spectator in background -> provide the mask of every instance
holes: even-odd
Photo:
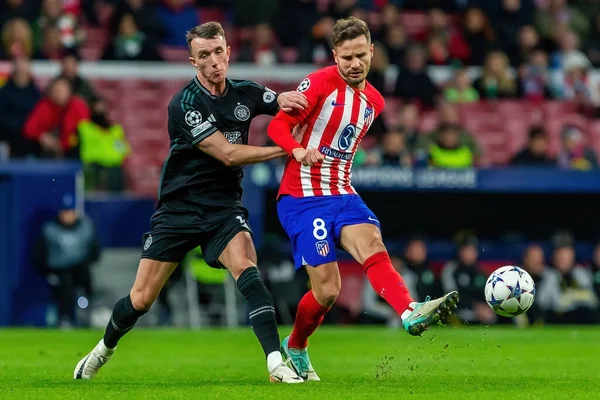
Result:
[[[408,45],[408,39],[404,27],[400,24],[396,23],[387,27],[385,35],[385,44],[389,58],[390,64],[400,66],[404,62],[406,55],[406,49]]]
[[[12,72],[8,80],[4,86],[0,88],[0,142],[6,141],[9,145],[11,158],[18,158],[23,157],[31,151],[30,144],[22,135],[22,130],[26,120],[40,98],[40,91],[34,83],[29,61],[23,58],[19,58],[12,61]]]
[[[580,113],[589,115],[593,114],[595,110],[595,106],[592,95],[589,79],[589,73],[592,65],[584,54],[579,52],[579,53],[569,55],[564,61],[564,79],[561,92],[562,98],[571,102]]]
[[[253,40],[249,43],[244,44],[241,49],[237,61],[240,62],[245,62],[254,63],[259,66],[268,67],[278,63],[280,60],[278,56],[278,49],[276,45],[272,30],[268,24],[259,24],[254,27]]]
[[[472,152],[475,163],[482,153],[478,144],[473,135],[460,124],[460,120],[458,110],[455,104],[447,102],[442,102],[438,105],[439,125],[435,130],[419,136],[414,152],[416,160],[421,164],[427,164],[428,156],[431,145],[439,142],[440,131],[439,127],[443,125],[449,125],[458,127],[459,131],[459,142],[460,146],[466,146]]]
[[[33,20],[36,16],[38,11],[36,8],[36,3],[29,0],[5,0],[0,2],[0,29],[7,22],[14,19],[19,18],[28,21]]]
[[[586,37],[589,31],[589,22],[588,18],[575,8],[567,5],[565,0],[550,0],[545,5],[538,10],[535,16],[535,24],[542,37],[547,38],[552,38],[555,30],[557,26],[566,26],[571,30],[575,32],[581,37]]]
[[[528,10],[527,6],[523,5],[521,0],[502,0],[499,12],[495,21],[496,30],[498,39],[498,43],[502,44],[502,48],[509,57],[509,59],[514,60],[514,55],[519,53],[518,39],[520,31],[522,27],[533,22],[533,15]]]
[[[591,265],[591,270],[593,277],[593,281],[594,289],[596,297],[600,299],[600,241],[598,241],[594,247]]]
[[[551,272],[546,264],[543,249],[538,245],[532,244],[525,250],[522,261],[522,267],[529,273],[533,280],[537,290],[541,285],[542,287],[543,282]],[[544,323],[544,312],[534,300],[534,303],[527,312],[527,316],[529,324],[538,323]]]
[[[269,24],[272,22],[277,10],[278,2],[277,0],[255,0],[251,1],[241,0],[234,0],[235,22],[236,26],[243,27],[252,27],[259,24]],[[189,26],[195,26],[195,24]]]
[[[408,168],[412,166],[410,152],[407,150],[405,140],[405,130],[401,126],[396,129],[388,132],[383,135],[379,148],[372,151],[369,155],[368,159],[370,164],[374,164],[384,166],[391,166]]]
[[[495,33],[487,17],[481,9],[477,8],[470,8],[465,13],[463,21],[463,35],[468,47],[468,58],[464,59],[469,65],[483,65],[486,55],[493,44],[495,39]]]
[[[90,111],[84,100],[72,94],[70,83],[66,78],[60,77],[52,81],[47,89],[47,94],[38,102],[26,121],[23,131],[26,138],[34,142],[39,146],[38,155],[51,158],[68,158],[79,159],[77,128],[80,121],[89,119]]]
[[[158,15],[164,24],[166,32],[162,44],[169,46],[187,48],[186,35],[187,31],[199,24],[198,13],[191,2],[187,0],[163,0],[158,9]],[[151,32],[140,30],[144,35],[148,42],[157,43],[153,41],[153,36]],[[133,19],[137,30],[139,29]]]
[[[492,51],[487,55],[481,76],[473,83],[479,93],[481,99],[486,99],[509,98],[517,96],[517,84],[509,69],[508,59],[505,54],[499,51]]]
[[[591,148],[586,145],[583,133],[578,127],[571,125],[567,125],[563,127],[561,134],[561,143],[562,147],[557,157],[558,164],[561,168],[588,171],[598,168],[598,164],[596,156],[592,148]]]
[[[548,323],[554,323],[575,324],[594,323],[598,321],[597,311],[598,299],[593,289],[593,279],[590,271],[576,264],[575,251],[571,242],[565,241],[556,244],[553,256],[553,268],[548,276],[539,287],[536,300],[541,308],[546,311]]]
[[[97,97],[98,97],[91,85],[79,75],[79,55],[75,52],[70,52],[63,57],[61,61],[61,76],[67,78],[70,82],[73,90],[73,94],[80,97],[86,101],[89,106]]]
[[[414,298],[418,301],[423,301],[426,296],[430,295],[433,299],[442,295],[441,283],[433,273],[428,257],[428,251],[425,237],[418,235],[412,235],[409,239],[406,245],[403,258],[405,269],[411,271],[414,275]]]
[[[47,26],[43,32],[43,40],[41,46],[35,54],[34,57],[35,59],[44,60],[59,60],[63,58],[67,51],[63,45],[61,41],[60,33],[60,29],[55,26]]]
[[[0,59],[8,60],[19,57],[30,58],[34,52],[34,46],[32,34],[30,27],[26,20],[18,18],[9,21],[2,27],[2,47],[0,50]]]
[[[479,94],[473,86],[468,70],[465,68],[455,70],[454,78],[451,84],[445,88],[444,93],[445,100],[451,103],[468,103],[477,102],[479,99]]]
[[[426,69],[426,57],[424,48],[414,44],[407,52],[405,63],[398,73],[394,94],[395,96],[407,101],[415,101],[424,107],[430,107],[434,106],[438,94],[438,90],[428,75]]]
[[[36,48],[40,49],[46,45],[48,32],[52,32],[53,36],[56,35],[58,43],[60,43],[60,47],[65,47],[71,49],[78,47],[84,38],[84,32],[79,25],[75,9],[67,7],[69,2],[64,2],[60,0],[43,0],[40,15],[33,24],[33,28],[35,40]]]
[[[352,15],[353,11],[357,8],[357,0],[336,0],[338,1],[333,1],[328,4],[327,16],[335,20],[346,18]],[[243,1],[245,0],[238,0]]]
[[[119,23],[123,15],[130,14],[134,17],[135,22],[139,29],[147,35],[149,40],[156,43],[160,43],[164,39],[167,34],[166,28],[164,23],[157,11],[154,1],[144,0],[124,0],[118,2],[110,20],[110,31],[113,36],[118,34],[119,28]]]
[[[331,18],[327,17],[318,18],[317,20],[311,29],[310,39],[301,42],[302,46],[299,50],[299,62],[306,63],[313,63],[317,65],[328,65],[333,62],[333,57],[329,41],[335,21]]]
[[[596,68],[600,67],[600,14],[596,14],[592,21],[593,25],[590,34],[588,38],[584,44],[585,53],[594,67]]]
[[[94,191],[120,192],[124,190],[123,164],[131,150],[121,125],[113,123],[108,117],[106,103],[102,100],[96,98],[91,105],[91,118],[80,122],[77,127],[80,145],[80,157],[84,167],[87,188]]]
[[[453,60],[450,53],[446,43],[446,39],[440,34],[436,34],[429,37],[427,41],[428,59],[428,65],[435,65],[439,66],[448,65],[452,64]]]
[[[511,65],[517,67],[529,60],[533,52],[539,48],[540,48],[540,40],[539,35],[534,26],[530,25],[524,25],[519,31],[518,35],[517,48],[514,52],[508,53]]]
[[[399,119],[398,121],[399,125],[405,133],[405,142],[408,148],[412,153],[415,149],[421,133],[419,127],[420,120],[419,117],[419,109],[414,103],[407,103],[400,106]]]
[[[537,49],[532,52],[528,63],[520,66],[519,71],[518,87],[519,97],[538,102],[544,99],[552,98],[552,91],[550,85],[550,79],[548,75],[548,57],[545,51],[541,49]]]
[[[550,67],[556,69],[561,68],[565,68],[567,63],[573,56],[581,58],[586,58],[584,54],[580,49],[580,40],[577,34],[572,31],[567,30],[558,38],[558,49],[551,54]]]
[[[555,167],[557,162],[548,156],[548,139],[544,128],[535,126],[529,129],[529,140],[527,146],[514,156],[510,165],[524,167]]]
[[[58,315],[61,327],[67,328],[77,324],[74,311],[76,303],[75,297],[78,287],[82,289],[89,303],[92,299],[92,285],[90,267],[100,258],[100,248],[95,233],[93,222],[85,216],[79,214],[76,209],[73,194],[65,194],[63,204],[56,219],[43,225],[33,253],[34,263],[37,268],[47,279],[51,289],[53,299],[58,308]]]
[[[436,141],[429,146],[429,163],[432,167],[441,168],[452,169],[469,168],[474,166],[474,156],[471,150],[467,145],[461,144],[460,139],[460,135],[461,127],[457,125],[443,123],[438,128],[438,135]]]
[[[386,90],[386,82],[385,73],[389,66],[389,61],[386,49],[380,42],[374,42],[374,51],[373,56],[371,62],[371,67],[367,77],[368,82],[376,88],[380,93],[385,94],[389,91]]]
[[[476,237],[467,234],[465,237],[458,238],[457,242],[458,248],[456,259],[445,264],[442,271],[441,283],[443,292],[455,290],[459,291],[460,295],[460,300],[456,314],[460,319],[468,323],[478,323],[489,324],[496,321],[496,315],[486,303],[484,296],[484,290],[486,278],[481,271],[478,259],[479,255],[478,250],[478,241]]]
[[[426,43],[429,50],[429,64],[434,65],[445,65],[449,64],[454,60],[461,60],[466,61],[469,55],[469,51],[468,47],[460,33],[450,25],[447,14],[441,9],[436,7],[429,10],[428,15],[427,30],[421,34],[416,39],[423,43]]]
[[[161,59],[157,49],[156,44],[150,41],[143,32],[139,31],[132,14],[125,14],[121,19],[119,25],[119,32],[117,36],[113,38],[109,45],[105,50],[102,59],[105,60],[130,61],[160,61]]]

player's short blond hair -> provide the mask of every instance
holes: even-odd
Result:
[[[334,48],[340,45],[345,41],[354,39],[364,35],[369,43],[371,42],[371,36],[370,31],[366,22],[356,17],[348,17],[350,18],[338,20],[332,30],[331,41]]]
[[[207,39],[214,39],[219,37],[219,36],[225,39],[225,34],[224,30],[222,26],[219,22],[214,21],[210,21],[200,25],[196,26],[186,33],[186,39],[188,46],[191,52],[191,43],[194,39],[198,38]]]

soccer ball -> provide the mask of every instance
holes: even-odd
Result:
[[[515,266],[504,266],[494,271],[489,277],[486,282],[485,289],[485,295],[486,301],[495,313],[501,316],[508,317],[514,317],[527,311],[533,304],[535,297],[535,285],[533,279],[527,272],[520,268]]]

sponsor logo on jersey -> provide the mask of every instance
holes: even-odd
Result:
[[[350,161],[353,157],[353,153],[349,152],[344,152],[332,149],[332,148],[325,146],[320,147],[320,152],[326,156],[329,156],[335,158]]]
[[[250,111],[248,107],[244,105],[239,105],[234,109],[234,114],[237,119],[241,121],[247,121],[250,117]]]
[[[202,121],[202,116],[200,112],[196,110],[190,110],[186,112],[185,117],[185,122],[190,126],[194,127],[199,126]]]
[[[307,90],[310,86],[310,82],[309,78],[306,78],[298,85],[297,90],[299,92],[303,92]]]
[[[265,88],[265,91],[263,95],[263,101],[268,104],[269,103],[271,103],[275,100],[276,96],[275,92],[267,88]]]
[[[211,115],[207,118],[208,121],[212,123],[216,122],[216,119],[213,114],[209,114]]]
[[[193,137],[195,137],[201,134],[206,131],[212,127],[211,123],[208,121],[206,121],[194,128],[190,131]]]
[[[242,135],[240,131],[226,131],[223,134],[230,144],[242,144]]]
[[[316,247],[317,253],[323,257],[327,256],[329,253],[329,245],[327,241],[325,240],[320,241],[316,242]]]
[[[338,147],[343,150],[347,150],[351,146],[353,141],[353,137],[355,136],[356,130],[355,126],[352,124],[348,124],[344,129],[339,137],[338,143]]]

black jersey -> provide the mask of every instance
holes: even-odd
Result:
[[[197,144],[219,130],[231,144],[247,144],[249,127],[253,117],[262,114],[275,115],[279,109],[275,92],[253,81],[227,79],[225,93],[221,96],[213,96],[195,77],[186,86],[173,97],[168,107],[168,130],[170,138],[170,152],[163,165],[159,189],[159,201],[163,201],[167,198],[193,193],[196,202],[208,205],[224,205],[239,202],[241,195],[241,182],[243,175],[243,166],[226,167],[222,162],[196,148]]]

